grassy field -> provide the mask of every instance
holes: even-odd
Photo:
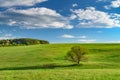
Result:
[[[25,46],[7,47],[0,47],[0,80],[120,80],[120,44],[48,44],[44,45],[39,45]],[[88,59],[86,62],[81,62],[81,64],[79,66],[71,65],[74,64],[64,59],[64,55],[65,56],[67,51],[73,46],[75,46],[76,45],[80,45],[89,49],[89,54],[86,55]]]

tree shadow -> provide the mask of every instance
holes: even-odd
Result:
[[[61,68],[70,67],[77,66],[81,66],[79,65],[74,64],[68,65],[64,65],[50,64],[45,64],[38,66],[34,66],[20,67],[12,67],[0,68],[0,71],[7,70],[29,70],[42,69],[50,69]]]

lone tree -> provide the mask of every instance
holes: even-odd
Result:
[[[72,47],[70,51],[67,52],[66,59],[72,62],[76,62],[74,63],[79,64],[81,62],[79,61],[85,60],[85,59],[84,55],[88,53],[88,50],[87,49],[80,46],[76,46]]]

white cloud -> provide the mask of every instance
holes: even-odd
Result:
[[[116,8],[120,7],[120,0],[113,0],[109,1],[110,3],[110,5],[107,5],[103,7],[106,9]],[[104,1],[105,2],[108,0]],[[101,0],[101,1],[102,1],[103,0]]]
[[[116,14],[114,13],[110,14],[100,11],[97,10],[93,7],[88,7],[85,9],[79,9],[71,11],[73,12],[73,15],[76,15],[79,22],[77,26],[77,27],[90,28],[92,27],[97,28],[109,28],[116,27],[120,27],[120,14]]]
[[[0,40],[10,39],[14,39],[16,37],[0,37]]]
[[[6,34],[3,36],[7,37],[11,37],[13,35],[11,34]]]
[[[75,3],[75,4],[72,5],[72,7],[75,7],[79,5]]]
[[[47,1],[48,0],[0,0],[0,5],[1,7],[5,7],[18,6],[32,6],[36,4],[37,3],[39,3]]]
[[[80,41],[78,42],[87,43],[91,43],[96,42],[96,39],[81,39],[77,41]]]
[[[101,2],[102,1],[103,2],[107,2],[111,0],[97,0],[97,2]]]
[[[11,34],[6,34],[2,36],[0,36],[0,40],[9,39],[13,39],[17,37],[15,37]]]
[[[75,36],[67,34],[65,34],[60,37],[64,38],[75,38]]]
[[[65,34],[60,37],[62,38],[71,39],[75,39],[79,41],[77,42],[86,43],[91,43],[96,42],[96,39],[87,39],[87,36],[76,36],[68,34]]]
[[[88,37],[86,36],[79,36],[76,38],[82,38],[83,39]]]
[[[77,16],[73,14],[70,16],[70,20],[73,20],[77,18]]]
[[[60,14],[55,11],[54,10],[43,7],[39,8],[31,8],[24,10],[17,10],[13,8],[7,10],[10,11],[23,14],[31,16],[35,16],[33,15],[37,16],[35,15],[39,16],[44,15],[53,16],[57,16],[55,17],[60,16],[62,16]]]
[[[109,41],[109,43],[120,43],[120,41]]]
[[[105,9],[110,9],[110,6],[106,5],[108,6],[104,6]]]
[[[79,38],[84,39],[88,37],[86,36],[76,36],[68,34],[65,34],[60,37],[62,38],[78,38],[81,39]]]
[[[116,1],[112,1],[110,6],[114,8],[116,8],[120,7],[120,0],[114,0]]]
[[[4,14],[4,17],[0,17],[0,24],[6,24],[12,26],[19,26],[23,28],[31,29],[38,28],[62,28],[69,29],[73,28],[72,24],[71,26],[70,23],[69,19],[61,15],[54,10],[43,7],[39,8],[33,8],[22,10],[18,10],[13,8],[11,9],[6,10],[8,11],[2,12],[1,13],[3,16]]]
[[[12,26],[12,25],[16,24],[16,21],[14,21],[10,19],[8,25]]]

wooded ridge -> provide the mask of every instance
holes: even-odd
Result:
[[[49,44],[49,42],[45,40],[34,39],[30,38],[20,38],[18,39],[12,39],[0,40],[0,46],[15,46],[24,45],[28,45],[41,44]]]

